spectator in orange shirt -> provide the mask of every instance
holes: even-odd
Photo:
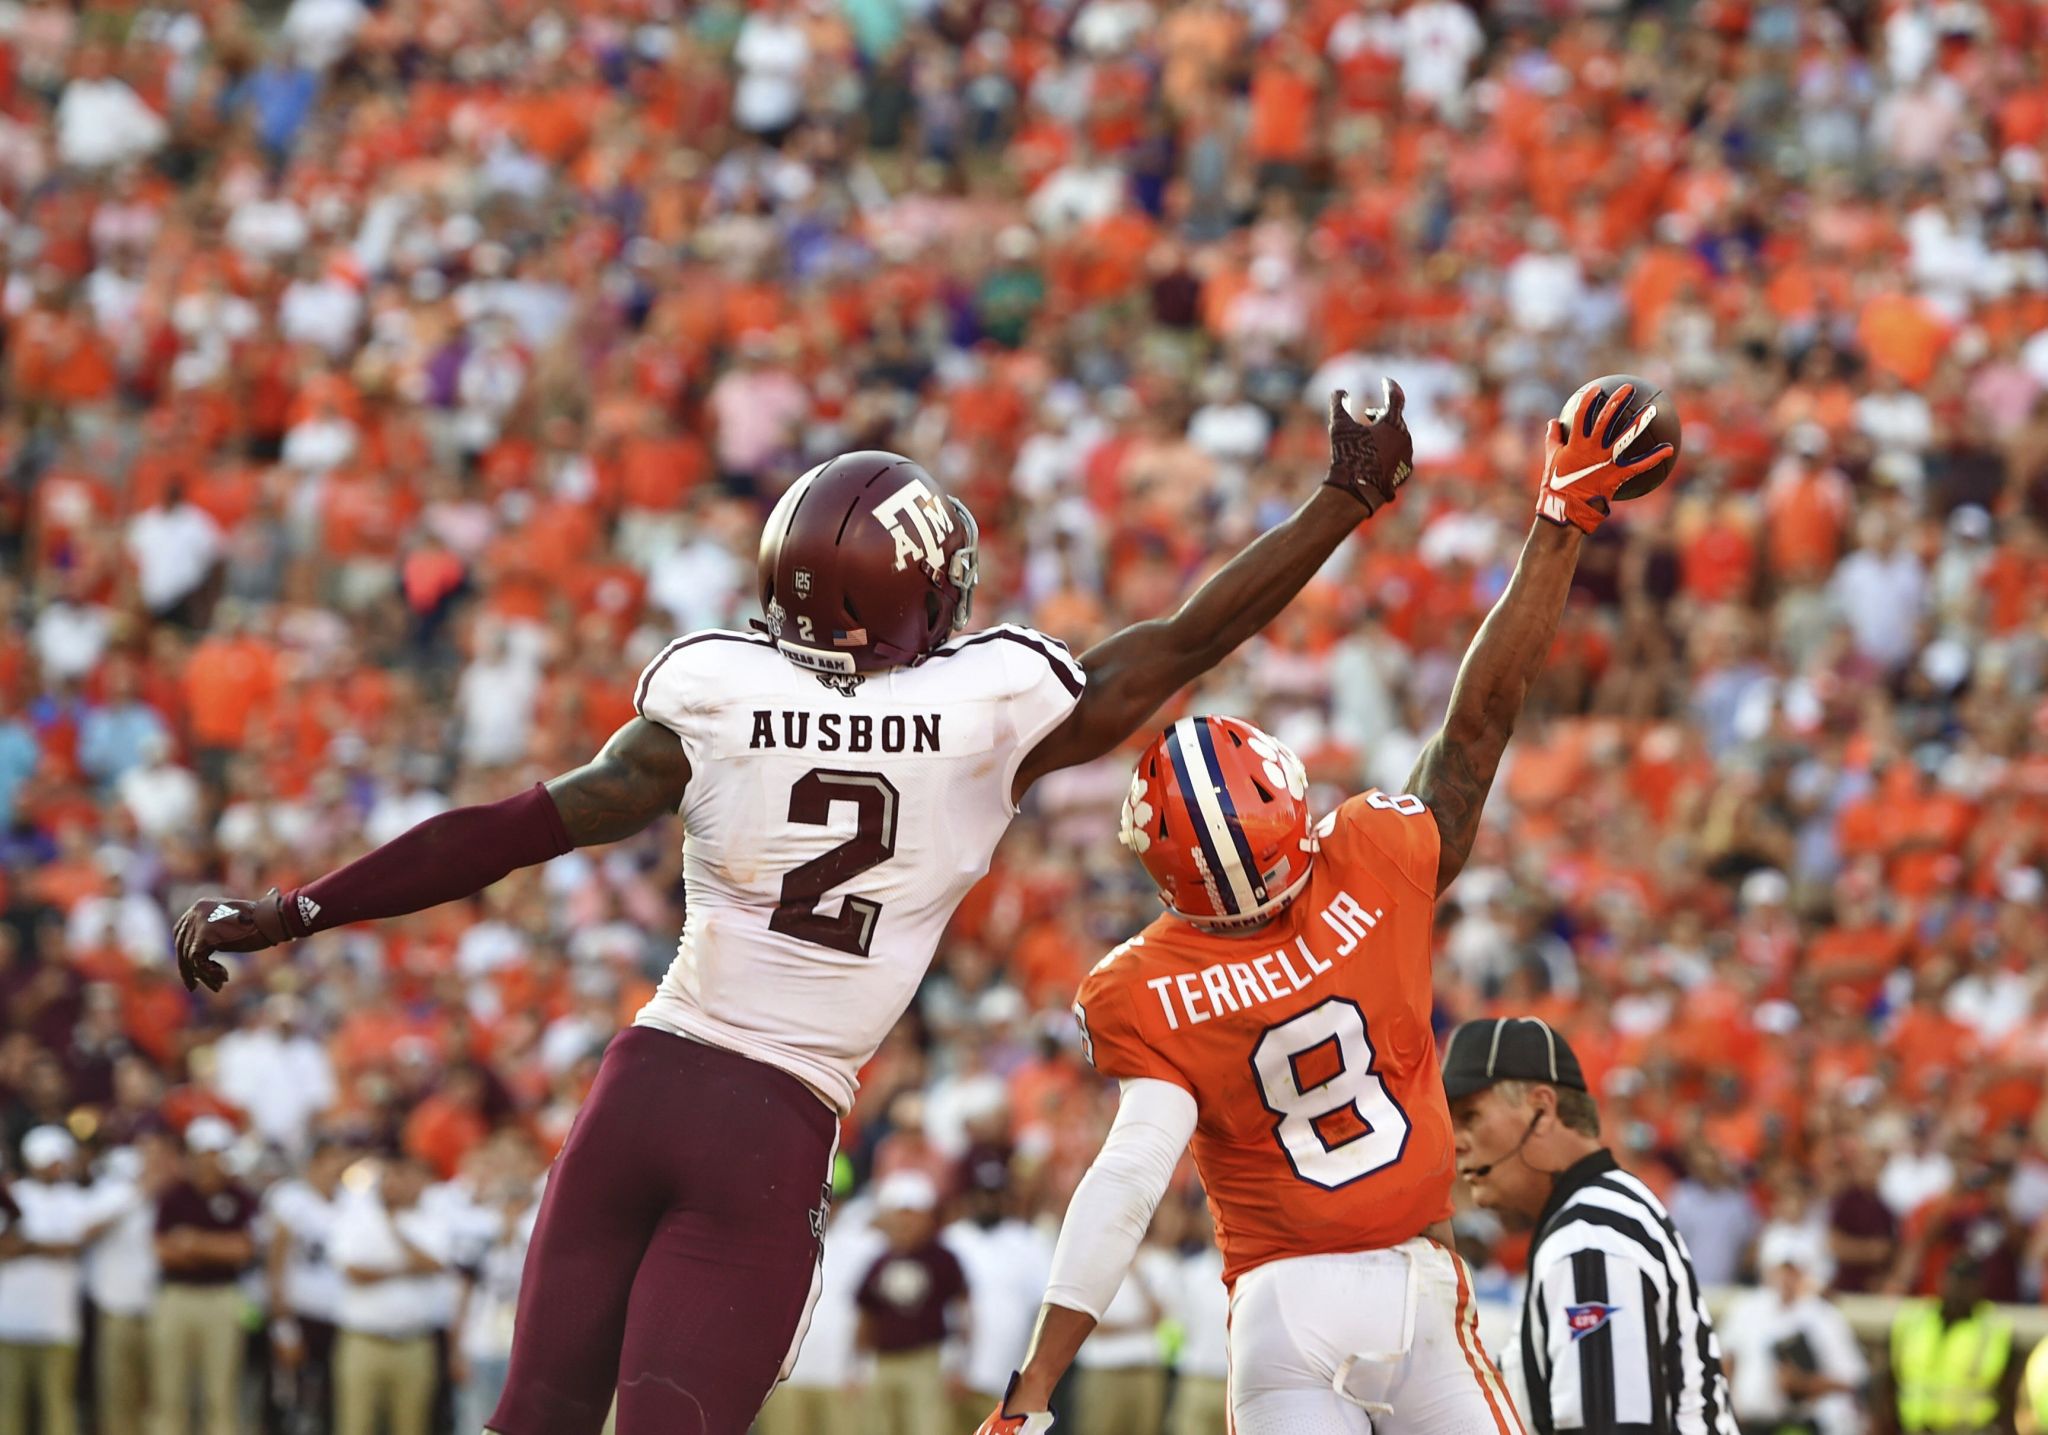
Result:
[[[191,737],[199,764],[209,781],[218,781],[229,755],[247,738],[253,721],[278,689],[278,664],[275,649],[248,629],[239,606],[223,603],[218,612],[214,631],[193,650],[184,673],[184,690]]]
[[[447,1071],[436,1091],[417,1105],[404,1125],[404,1149],[427,1163],[441,1180],[454,1180],[470,1152],[484,1141],[491,1129],[483,1111],[484,1084],[477,1070],[460,1064]]]
[[[1766,490],[1768,565],[1774,577],[1784,585],[1806,585],[1824,580],[1840,556],[1852,500],[1848,479],[1829,461],[1827,437],[1820,425],[1808,421],[1796,426],[1788,436],[1789,451],[1773,466]]]
[[[1814,938],[1805,955],[1802,972],[1819,983],[1824,992],[1840,995],[1854,1002],[1857,1009],[1866,1010],[1875,1002],[1888,976],[1902,964],[1908,951],[1907,937],[1885,917],[1873,881],[1860,875],[1839,884],[1833,924]]]
[[[1306,178],[1305,167],[1314,156],[1315,123],[1323,74],[1319,60],[1292,30],[1282,30],[1252,69],[1248,153],[1260,169],[1262,184],[1298,189]]]

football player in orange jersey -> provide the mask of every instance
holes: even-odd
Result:
[[[1306,775],[1294,753],[1250,724],[1223,717],[1181,719],[1142,754],[1123,812],[1121,836],[1158,884],[1168,912],[1107,956],[1084,982],[1075,1008],[1093,1064],[1123,1084],[1118,1118],[1068,1210],[1031,1352],[981,1435],[1039,1435],[1050,1428],[1049,1395],[1117,1288],[1189,1142],[1209,1197],[1231,1291],[1231,1406],[1235,1435],[1387,1435],[1521,1431],[1520,1421],[1478,1338],[1469,1273],[1449,1247],[1453,1141],[1431,1024],[1434,903],[1468,858],[1483,802],[1527,692],[1552,643],[1584,537],[1605,518],[1617,487],[1671,455],[1667,444],[1631,462],[1619,459],[1650,415],[1630,412],[1627,385],[1607,399],[1587,384],[1550,426],[1535,521],[1512,580],[1465,655],[1443,728],[1425,749],[1403,795],[1367,791],[1316,822],[1305,805]]]

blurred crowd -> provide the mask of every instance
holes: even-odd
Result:
[[[674,632],[753,617],[753,549],[765,503],[814,461],[862,445],[915,454],[981,517],[981,618],[1034,622],[1077,648],[1159,611],[1314,488],[1328,391],[1404,383],[1419,475],[1280,620],[1192,699],[1260,721],[1304,754],[1324,802],[1371,784],[1398,792],[1525,528],[1543,421],[1584,377],[1627,370],[1661,386],[1686,420],[1679,476],[1601,531],[1440,930],[1440,1023],[1498,1010],[1546,1015],[1584,1056],[1622,1159],[1664,1190],[1709,1284],[1751,1277],[1769,1241],[1822,1288],[1926,1292],[1966,1252],[1995,1299],[2038,1299],[2048,1258],[2048,916],[2048,10],[2024,0],[1496,0],[709,0],[295,0],[275,11],[218,0],[5,0],[0,10],[0,839],[0,1126],[26,1241],[84,1285],[95,1322],[45,1299],[53,1271],[0,1262],[0,1383],[10,1400],[72,1379],[46,1349],[110,1338],[148,1345],[159,1399],[226,1387],[204,1300],[254,1312],[248,1370],[296,1392],[323,1315],[283,1295],[295,1210],[359,1210],[364,1291],[415,1292],[356,1322],[393,1410],[488,1387],[534,1176],[558,1147],[607,1039],[648,994],[680,928],[679,829],[560,859],[458,905],[248,958],[222,998],[189,998],[169,964],[168,919],[198,894],[302,882],[448,805],[495,798],[582,761],[629,715],[634,672]],[[1113,1099],[1081,1061],[1065,1009],[1081,973],[1157,909],[1112,838],[1123,756],[1048,779],[959,917],[915,1006],[871,1066],[841,1148],[849,1211],[899,1182],[868,1251],[987,1203],[1041,1242],[1104,1130]],[[815,1387],[888,1369],[851,1255]],[[240,1239],[183,1239],[167,1196],[186,1161],[233,1185]],[[1132,1310],[1134,1365],[1159,1369],[1176,1305],[1163,1275]],[[1460,1228],[1491,1292],[1513,1280],[1518,1243],[1472,1216]],[[989,1393],[954,1360],[888,1385]],[[1174,1202],[1161,1259],[1200,1261],[1205,1242]],[[126,1289],[96,1289],[93,1251],[121,1239]],[[839,1431],[856,1405],[826,1400],[811,1431]]]

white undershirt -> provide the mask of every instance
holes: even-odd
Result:
[[[1045,1301],[1100,1319],[1118,1291],[1197,1124],[1197,1105],[1192,1094],[1177,1084],[1154,1078],[1123,1081],[1118,1115],[1097,1156],[1077,1188],[1062,1222]]]

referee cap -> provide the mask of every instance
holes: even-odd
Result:
[[[1581,1065],[1564,1038],[1541,1019],[1530,1017],[1477,1019],[1461,1026],[1451,1035],[1442,1070],[1447,1099],[1455,1100],[1508,1080],[1539,1082],[1566,1089],[1584,1091],[1588,1089]]]

